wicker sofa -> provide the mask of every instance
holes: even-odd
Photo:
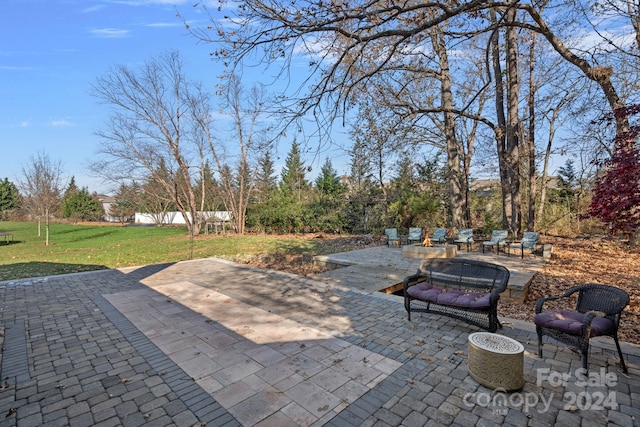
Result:
[[[428,259],[423,262],[416,273],[404,279],[404,304],[411,322],[411,312],[435,313],[444,315],[461,320],[492,332],[496,331],[500,325],[497,314],[497,307],[501,292],[506,289],[510,274],[508,269],[497,264],[460,258],[451,258],[447,259]]]

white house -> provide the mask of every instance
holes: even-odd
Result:
[[[158,213],[135,213],[135,224],[152,224],[175,225],[187,224],[184,217],[179,211],[170,211],[172,212]],[[224,225],[230,223],[233,217],[231,211],[206,211],[197,213],[203,218],[208,230],[210,224],[216,231],[219,227],[224,229]],[[187,213],[189,219],[191,214]]]

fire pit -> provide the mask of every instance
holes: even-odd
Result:
[[[446,244],[430,246],[424,246],[420,244],[416,244],[414,245],[406,245],[402,247],[402,251],[403,257],[410,258],[419,258],[423,259],[430,258],[454,258],[457,254],[457,245],[450,245]]]

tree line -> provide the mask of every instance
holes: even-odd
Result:
[[[64,188],[63,168],[60,161],[55,161],[49,157],[47,153],[40,152],[31,157],[29,163],[23,166],[23,177],[17,184],[5,178],[0,183],[0,220],[5,220],[10,218],[36,220],[38,225],[38,237],[43,233],[41,228],[43,221],[45,228],[45,245],[49,245],[49,225],[52,218],[64,218],[75,222],[100,220],[104,212],[100,201],[96,193],[90,194],[87,187],[78,188],[73,176]]]
[[[290,87],[280,92],[275,109],[287,126],[311,115],[325,132],[339,118],[356,126],[378,160],[387,153],[426,144],[444,152],[449,224],[455,227],[471,225],[470,189],[474,169],[492,170],[500,179],[501,227],[516,232],[539,227],[546,197],[549,162],[554,153],[571,154],[582,171],[590,172],[592,177],[615,167],[607,160],[629,156],[626,141],[635,142],[634,106],[638,104],[640,69],[640,10],[637,2],[573,0],[561,1],[448,2],[342,1],[307,0],[302,2],[276,2],[269,0],[247,0],[240,8],[226,8],[223,0],[219,9],[208,9],[206,3],[194,6],[211,17],[206,26],[193,27],[183,14],[183,23],[196,38],[212,44],[212,54],[233,73],[255,67],[285,80],[298,69],[303,58],[308,63],[302,87]],[[639,241],[638,227],[613,227]],[[558,130],[563,128],[563,143],[558,143]],[[590,211],[597,216],[602,210],[597,205]],[[627,214],[637,217],[639,213],[628,210]]]
[[[122,209],[114,215],[120,217],[132,209],[158,213],[177,210],[187,219],[188,232],[195,236],[202,231],[207,218],[197,212],[233,211],[232,230],[241,234],[247,231],[282,232],[326,231],[331,232],[381,232],[384,228],[422,226],[427,229],[436,225],[456,228],[452,206],[464,199],[464,226],[504,228],[504,184],[491,193],[503,198],[491,204],[491,210],[471,192],[472,176],[467,174],[464,194],[452,190],[450,155],[445,145],[431,145],[412,141],[402,144],[399,134],[410,139],[409,131],[389,128],[394,119],[379,103],[360,101],[359,115],[350,128],[351,145],[346,148],[350,170],[347,175],[338,177],[330,161],[321,167],[319,182],[309,183],[306,177],[307,170],[300,162],[300,149],[310,149],[307,141],[297,142],[296,134],[279,183],[273,170],[274,141],[285,138],[271,114],[264,87],[259,85],[246,89],[237,75],[228,75],[213,94],[204,91],[201,84],[189,81],[183,70],[183,61],[178,52],[168,52],[153,58],[137,69],[119,66],[97,80],[93,94],[113,108],[106,127],[98,133],[101,143],[98,156],[91,170],[112,182],[120,182],[119,201],[115,204]],[[532,178],[546,192],[548,178],[536,174]],[[542,211],[548,197],[544,196],[535,206]],[[214,96],[222,100],[219,110],[214,110]],[[139,202],[130,202],[135,194]]]
[[[388,181],[382,187],[376,180],[377,173],[371,169],[368,154],[355,144],[349,155],[349,174],[339,175],[330,159],[326,158],[314,180],[309,178],[310,168],[303,159],[299,143],[294,138],[280,173],[276,171],[270,152],[266,151],[252,168],[253,191],[249,196],[244,228],[247,233],[306,233],[313,232],[382,235],[386,227],[397,227],[404,233],[409,227],[422,227],[426,233],[448,224],[446,169],[439,158],[405,156],[390,168]],[[62,168],[59,162],[53,162],[45,153],[39,153],[23,171],[25,176],[17,185],[6,178],[0,182],[0,219],[34,219],[45,224],[47,245],[49,241],[48,225],[51,218],[78,221],[98,221],[105,215],[124,223],[131,221],[137,211],[156,215],[161,226],[167,212],[177,210],[170,194],[150,176],[145,181],[122,183],[111,199],[110,209],[104,213],[97,193],[76,186],[73,176],[65,186],[62,179]],[[582,232],[593,224],[577,225],[587,206],[588,193],[571,160],[560,169],[558,184],[550,188],[543,228],[547,231],[569,233]],[[489,233],[501,225],[499,186],[477,187],[470,201],[473,222],[478,233]],[[207,171],[204,182],[193,182],[193,190],[198,200],[203,193],[201,212],[225,210],[227,191],[211,173]],[[233,220],[231,231],[238,231]],[[207,218],[202,216],[201,228]]]
[[[187,78],[179,52],[162,53],[138,67],[115,66],[94,84],[92,94],[111,109],[104,128],[98,132],[101,146],[92,170],[122,187],[139,186],[153,202],[181,211],[193,236],[201,231],[203,219],[196,214],[210,204],[234,213],[233,229],[240,234],[252,229],[271,231],[329,230],[349,232],[425,222],[455,228],[496,227],[518,234],[524,229],[540,230],[560,224],[565,219],[601,218],[611,230],[639,240],[638,190],[640,183],[637,140],[640,75],[640,34],[638,5],[632,2],[587,1],[507,2],[330,2],[309,0],[299,3],[247,0],[241,8],[209,10],[200,3],[211,24],[197,29],[181,17],[192,35],[215,46],[211,56],[227,68],[214,92]],[[293,132],[306,150],[315,140],[319,151],[339,121],[349,128],[350,174],[340,179],[342,194],[334,197],[323,185],[305,183],[303,169],[297,171],[293,186],[275,182],[268,168],[275,145]],[[561,171],[577,186],[555,189],[550,185],[549,164],[554,153],[570,156]],[[478,174],[498,176],[499,186],[478,203],[473,176]],[[246,87],[245,72],[250,66],[264,71],[263,76],[274,76],[272,88],[262,82]],[[304,122],[311,117],[316,125],[310,136]],[[303,60],[308,71],[298,80]]]

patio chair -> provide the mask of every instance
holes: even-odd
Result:
[[[398,234],[397,228],[387,228],[386,230],[385,228],[386,244],[389,248],[392,242],[398,242],[398,245],[402,244],[401,243],[400,238]]]
[[[524,232],[521,242],[513,242],[508,244],[507,247],[508,251],[508,255],[510,255],[510,249],[521,249],[521,258],[524,259],[524,250],[529,249],[533,253],[535,250],[539,234],[540,233],[534,232]]]
[[[446,243],[447,228],[435,228],[433,235],[433,236],[430,237],[432,243]]]
[[[420,243],[423,241],[422,234],[422,228],[418,227],[412,227],[414,228],[409,228],[407,240],[407,244],[411,244],[412,242],[416,243]]]
[[[542,359],[543,335],[546,335],[564,344],[578,348],[582,355],[582,367],[587,371],[590,338],[598,336],[608,336],[613,338],[620,358],[620,364],[625,374],[627,369],[621,350],[617,335],[621,314],[630,301],[629,295],[623,290],[612,286],[599,284],[587,284],[570,288],[561,296],[540,298],[536,303],[534,320],[538,337],[538,355]],[[543,311],[543,305],[548,301],[561,300],[568,298],[572,301],[571,295],[578,293],[575,309],[571,310],[557,309]]]
[[[466,244],[468,253],[470,251],[473,243],[474,243],[473,236],[473,230],[471,229],[460,229],[457,236],[453,241],[456,244]]]
[[[500,245],[506,246],[506,240],[508,236],[508,230],[493,230],[491,237],[489,241],[482,241],[482,248],[483,254],[485,251],[485,247],[493,248],[495,245],[496,249],[496,254],[499,254]]]

